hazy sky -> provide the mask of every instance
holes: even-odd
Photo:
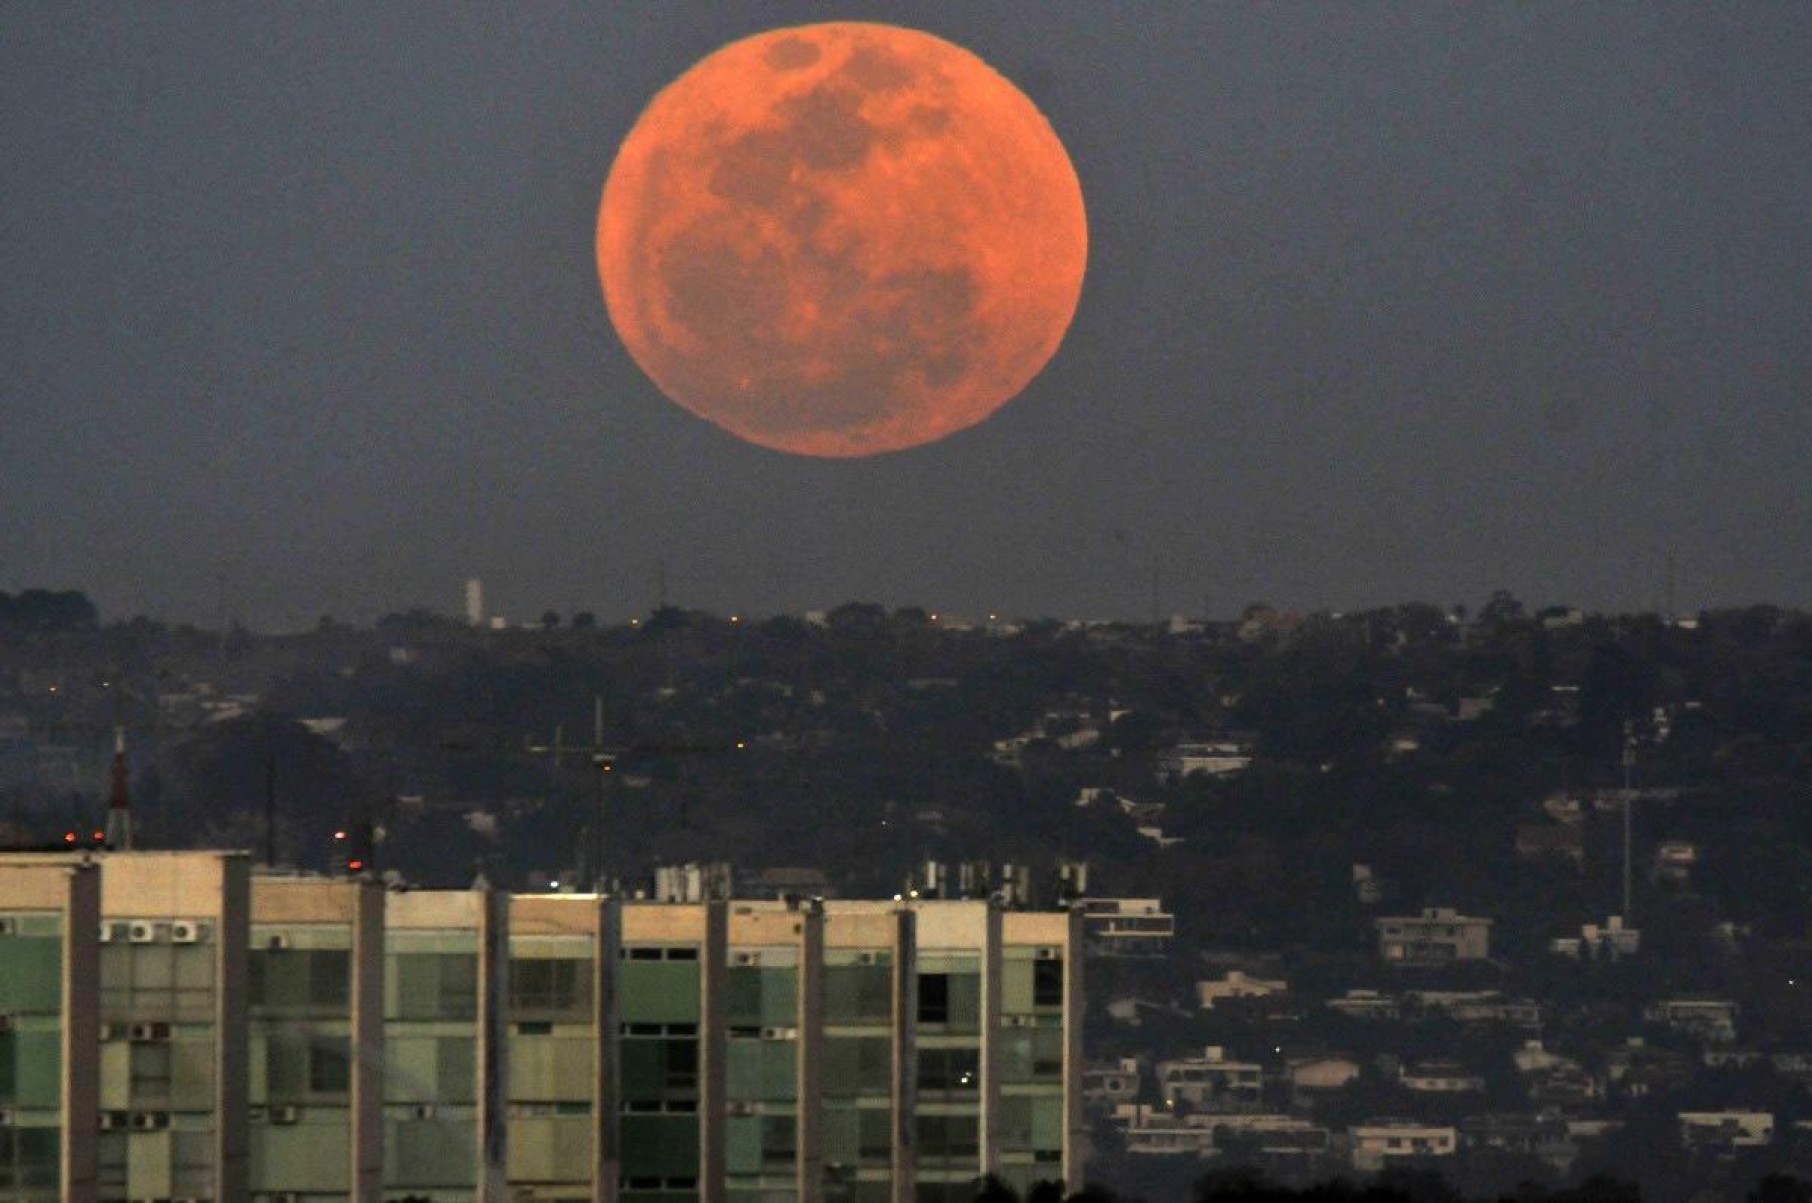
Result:
[[[1249,601],[1336,610],[1410,599],[1475,605],[1498,586],[1534,601],[1623,610],[1657,605],[1673,552],[1679,606],[1812,602],[1812,31],[1802,4],[1070,4],[0,5],[0,390],[0,585],[86,588],[106,613],[214,622],[226,611],[269,629],[424,605],[456,613],[469,575],[512,617],[587,607],[612,620],[650,607],[660,561],[675,603],[758,615],[866,600],[975,613],[1148,617],[1155,563],[1162,610],[1229,615]],[[831,18],[893,19],[966,45],[1019,84],[1047,114],[1076,162],[1091,219],[1091,270],[1065,347],[1030,389],[985,425],[924,449],[856,462],[796,458],[746,445],[668,403],[638,372],[609,327],[593,263],[596,205],[615,147],[651,95],[706,52],[759,28]]]

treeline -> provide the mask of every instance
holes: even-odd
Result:
[[[1554,1190],[1529,1182],[1493,1200],[1471,1201],[1438,1174],[1427,1170],[1387,1169],[1361,1183],[1340,1179],[1294,1188],[1276,1182],[1255,1169],[1236,1168],[1211,1172],[1196,1181],[1190,1192],[1190,1203],[1641,1203],[1641,1192],[1633,1182],[1607,1176],[1593,1176],[1574,1186]],[[973,1203],[1146,1203],[1096,1183],[1066,1195],[1057,1183],[1046,1182],[1035,1185],[1023,1197],[998,1179],[987,1177],[977,1181]],[[1750,1203],[1812,1203],[1812,1183],[1789,1174],[1771,1173],[1763,1177],[1743,1197]]]
[[[49,632],[96,627],[99,621],[99,610],[83,592],[71,590],[28,589],[16,594],[0,593],[0,631],[11,630],[21,632]]]

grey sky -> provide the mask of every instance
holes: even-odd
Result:
[[[1228,615],[1250,600],[1339,609],[1409,599],[1475,604],[1494,588],[1602,609],[1654,606],[1673,550],[1681,606],[1812,602],[1812,29],[1801,4],[1193,4],[102,5],[6,4],[0,43],[0,588],[84,587],[109,614],[215,621],[222,581],[231,611],[264,628],[426,605],[457,612],[463,578],[477,574],[506,614],[590,608],[612,619],[647,610],[661,559],[675,602],[765,614],[867,600],[977,613],[1146,616],[1156,561],[1163,609]],[[651,94],[704,53],[758,28],[831,17],[880,17],[924,28],[975,50],[1032,95],[1072,152],[1091,214],[1091,272],[1065,349],[1024,395],[983,426],[927,448],[859,462],[797,459],[746,445],[669,404],[636,370],[610,329],[592,264],[596,202],[616,144]]]

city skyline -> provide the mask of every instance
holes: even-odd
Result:
[[[1812,603],[1812,497],[1804,486],[1812,148],[1795,83],[1812,35],[1789,7],[1381,9],[907,5],[837,10],[802,3],[751,10],[379,9],[352,22],[322,10],[44,8],[19,12],[1,58],[0,138],[10,173],[3,350],[7,437],[0,441],[0,590],[82,588],[105,614],[286,629],[422,606],[457,614],[463,581],[483,577],[492,609],[513,617],[591,609],[607,622],[644,612],[657,597],[722,613],[791,613],[856,600],[988,614],[1147,618],[1156,609],[1228,617],[1250,602],[1346,610],[1410,599],[1475,606],[1493,591],[1614,611],[1705,606]],[[704,54],[762,28],[829,18],[882,18],[948,38],[991,62],[1035,101],[1072,153],[1091,217],[1091,268],[1070,337],[1042,377],[989,422],[932,446],[854,463],[805,461],[744,445],[662,401],[610,330],[590,251],[600,191],[617,145],[655,91]]]

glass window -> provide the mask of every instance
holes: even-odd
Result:
[[[919,1048],[918,1053],[919,1088],[926,1093],[971,1093],[980,1090],[980,1052],[974,1048]]]
[[[510,962],[510,995],[512,1011],[518,1015],[549,1013],[568,1014],[582,1017],[589,1005],[591,996],[591,961],[579,958],[523,958]]]
[[[824,1042],[824,1092],[829,1097],[847,1097],[861,1094],[884,1095],[890,1091],[892,1083],[892,1041],[890,1036],[865,1036],[861,1037],[827,1036]]]
[[[822,971],[826,1022],[831,1024],[868,1023],[886,1023],[892,1018],[892,967],[887,965],[829,965]]]
[[[346,1037],[316,1037],[309,1046],[309,1091],[317,1095],[346,1095],[350,1089],[350,1039]]]
[[[391,969],[396,989],[394,1018],[404,1020],[434,1020],[467,1021],[477,1018],[478,959],[476,953],[400,953],[391,955]]]
[[[950,1012],[950,975],[939,973],[925,973],[918,976],[917,1021],[921,1024],[941,1025],[948,1023]]]
[[[1043,1008],[1047,1007],[1060,1008],[1063,1004],[1064,966],[1062,960],[1048,959],[1035,961],[1033,971],[1033,1006]]]

